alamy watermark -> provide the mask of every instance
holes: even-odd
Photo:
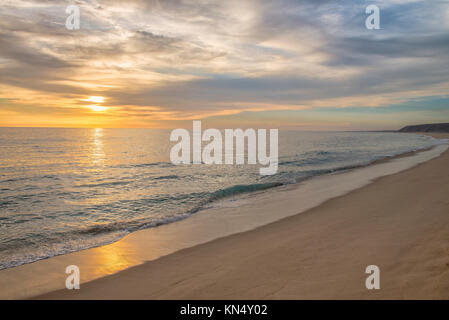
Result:
[[[369,15],[366,19],[365,21],[365,25],[367,29],[372,30],[374,29],[379,30],[380,28],[380,10],[378,6],[374,5],[369,5],[368,7],[367,5],[365,12]]]
[[[367,278],[365,282],[365,285],[368,290],[379,289],[380,289],[380,270],[378,266],[374,265],[370,265],[366,267],[365,272],[366,274],[370,274]]]
[[[376,5],[373,4],[366,7],[365,12],[368,15],[365,21],[365,25],[367,29],[371,30],[375,29],[376,30],[380,30],[380,8]],[[79,6],[75,5],[68,5],[65,11],[69,16],[66,18],[65,25],[68,30],[79,30],[81,22],[80,21],[80,10]]]
[[[222,132],[217,129],[208,129],[202,132],[201,127],[201,121],[193,121],[192,144],[189,131],[185,129],[176,129],[171,132],[170,141],[174,142],[180,141],[172,147],[170,154],[170,159],[173,164],[234,164],[235,157],[235,164],[245,164],[245,139],[247,142],[247,164],[254,164],[258,163],[264,167],[259,168],[260,175],[272,175],[278,172],[278,129],[269,129],[269,154],[267,154],[267,129],[255,129],[224,129],[224,144]],[[209,142],[209,143],[202,148],[202,142]],[[223,157],[223,143],[224,145],[224,160]],[[191,157],[191,146],[192,148],[193,157]]]
[[[65,25],[68,30],[79,30],[80,28],[80,10],[78,6],[76,5],[69,5],[66,9],[65,13],[70,15],[66,18]]]
[[[69,265],[68,267],[67,265],[65,272],[70,275],[66,278],[66,288],[70,290],[76,289],[76,290],[80,289],[80,270],[78,266],[74,265]]]

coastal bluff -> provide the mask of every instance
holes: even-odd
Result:
[[[403,128],[398,131],[401,132],[432,132],[449,133],[449,123],[440,123],[436,124],[431,124],[415,125],[403,127]]]

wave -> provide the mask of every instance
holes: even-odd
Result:
[[[136,168],[143,167],[152,167],[156,166],[164,168],[169,167],[171,167],[176,166],[173,163],[169,162],[155,162],[151,163],[148,163],[136,164],[128,166],[126,167],[138,167]]]
[[[166,175],[168,176],[163,176],[155,177],[154,180],[164,180],[179,179],[180,177],[176,175]]]
[[[239,194],[263,190],[282,185],[282,183],[262,183],[264,184],[238,185],[223,189],[210,193],[206,200],[201,203],[190,210],[182,213],[169,215],[164,217],[156,217],[148,219],[139,219],[93,225],[86,228],[52,235],[54,240],[46,242],[45,248],[36,248],[25,253],[16,253],[8,257],[8,261],[0,261],[0,270],[17,266],[60,255],[105,245],[111,243],[118,241],[128,234],[136,231],[167,224],[182,220],[203,209],[205,205],[216,200]],[[21,244],[8,246],[8,251],[16,251],[23,248],[23,240]]]
[[[122,185],[126,185],[130,183],[132,181],[112,181],[110,182],[104,182],[100,183],[88,184],[76,185],[75,188],[85,188],[98,187],[113,186]]]
[[[254,184],[246,185],[237,185],[223,189],[213,192],[210,201],[212,201],[227,197],[228,197],[239,194],[258,191],[264,190],[283,185],[285,183],[279,182],[275,182],[271,183]]]

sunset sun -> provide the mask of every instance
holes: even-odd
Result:
[[[103,103],[105,99],[104,97],[100,96],[90,96],[89,98],[84,101],[87,101],[95,103]]]
[[[99,105],[97,105],[103,103],[105,100],[105,98],[101,96],[90,96],[89,98],[84,100],[84,101],[89,102],[96,103],[92,105],[88,105],[87,108],[91,109],[92,111],[99,112],[103,112],[109,109],[107,107]]]

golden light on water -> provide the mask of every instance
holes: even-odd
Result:
[[[93,130],[93,134],[92,155],[92,162],[97,165],[104,163],[105,155],[103,147],[103,129],[101,128],[97,128]]]

